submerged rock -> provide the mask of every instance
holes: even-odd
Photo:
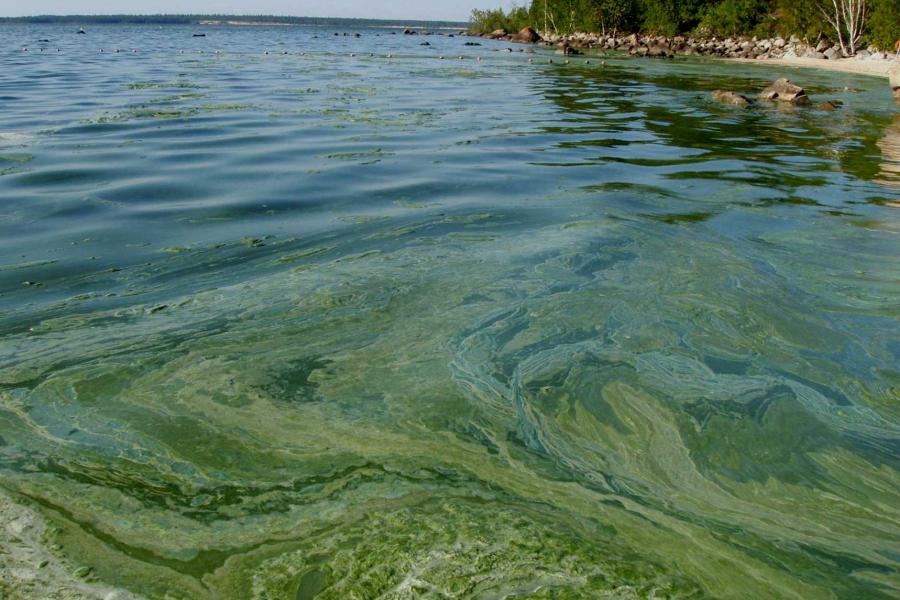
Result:
[[[759,98],[764,100],[786,102],[799,105],[807,105],[811,103],[803,88],[792,83],[787,78],[782,78],[777,80],[770,86],[764,89]]]
[[[830,111],[837,110],[841,105],[841,103],[837,101],[823,101],[816,104],[816,109],[826,111]]]
[[[566,42],[561,42],[558,47],[557,54],[568,55],[578,55],[582,53],[579,50],[571,46]]]
[[[747,97],[732,91],[722,90],[713,90],[712,95],[713,99],[720,102],[737,106],[747,106],[752,104],[753,102]]]

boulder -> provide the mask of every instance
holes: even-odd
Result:
[[[841,103],[837,101],[824,101],[816,104],[816,109],[824,111],[832,111],[836,110],[840,107]]]
[[[737,106],[747,106],[752,104],[752,101],[748,98],[740,94],[738,94],[732,91],[720,90],[714,90],[712,93],[712,98],[716,101]]]
[[[516,36],[517,40],[526,43],[536,43],[541,40],[541,36],[534,29],[530,27],[524,27]]]
[[[570,55],[578,55],[582,53],[575,48],[571,47],[567,42],[562,42],[558,47],[557,54]]]
[[[806,53],[806,58],[817,59],[823,60],[826,59],[826,55],[824,53],[816,51],[814,51]]]
[[[770,86],[764,89],[759,97],[764,100],[784,102],[801,105],[809,105],[810,101],[803,88],[792,83],[788,79],[782,78],[777,80]]]
[[[841,58],[841,54],[839,49],[829,48],[823,53],[825,57],[829,60],[835,60]]]
[[[669,47],[664,43],[656,42],[648,46],[648,55],[654,57],[666,57],[669,52]]]
[[[498,39],[506,37],[509,33],[504,29],[497,29],[486,36],[492,39]]]

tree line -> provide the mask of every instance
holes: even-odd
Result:
[[[470,28],[478,34],[500,29],[518,31],[527,26],[540,30],[566,34],[577,32],[593,32],[616,36],[625,33],[643,33],[668,36],[691,35],[700,37],[745,35],[763,38],[796,36],[809,42],[824,37],[844,45],[844,38],[855,37],[856,43],[870,43],[883,50],[892,50],[900,35],[900,0],[532,0],[530,5],[514,7],[510,10],[474,10],[470,22]]]

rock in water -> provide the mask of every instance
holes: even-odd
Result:
[[[737,106],[747,106],[753,103],[749,98],[732,91],[720,90],[713,90],[712,95],[713,99],[720,102]]]
[[[838,109],[840,105],[840,102],[834,101],[824,101],[817,104],[816,107],[818,110],[829,111],[833,111]]]
[[[541,40],[541,36],[534,29],[530,27],[525,27],[517,34],[516,38],[520,41],[526,43],[536,43]]]
[[[808,105],[812,103],[807,96],[803,88],[792,83],[788,79],[782,78],[777,80],[770,86],[764,89],[760,96],[761,99],[766,100],[783,102],[787,102],[799,105]]]

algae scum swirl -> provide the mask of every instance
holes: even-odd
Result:
[[[6,26],[0,32],[0,596],[12,598],[251,598],[262,599],[545,598],[896,598],[900,592],[900,118],[882,81],[860,77],[703,62],[608,59],[568,65],[434,35],[430,46],[374,28],[346,37],[318,28],[211,28],[198,40],[192,28],[102,27],[78,37],[66,27]],[[843,101],[840,110],[723,107],[709,99],[714,88],[750,93],[783,74],[803,84],[813,98]]]

